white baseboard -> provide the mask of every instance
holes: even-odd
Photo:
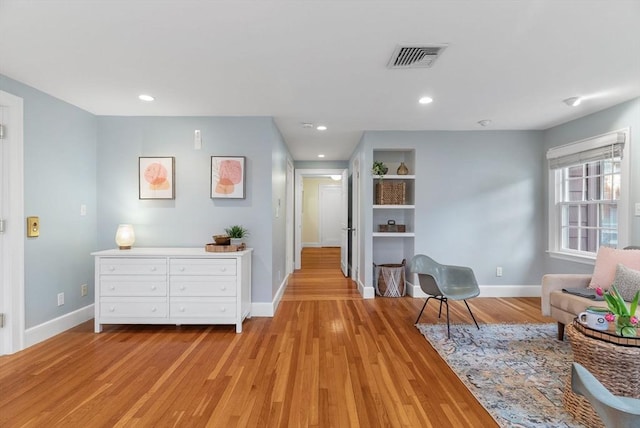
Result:
[[[303,242],[302,245],[302,247],[315,247],[319,248],[322,247],[321,243],[315,242]]]
[[[287,285],[289,274],[284,279],[280,285],[278,290],[272,302],[253,302],[251,306],[251,317],[273,317],[276,312],[285,290]]]
[[[480,297],[541,297],[541,285],[480,285]],[[407,283],[407,294],[413,297],[417,297],[422,298],[428,296],[420,289],[419,285],[414,285],[408,282]]]
[[[94,303],[41,324],[30,328],[25,331],[24,343],[26,348],[34,345],[50,338],[82,323],[94,318]]]
[[[363,298],[366,299],[370,299],[375,298],[375,291],[373,287],[366,287],[362,282],[358,281],[357,283],[358,287],[358,290]]]

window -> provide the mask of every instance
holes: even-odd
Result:
[[[620,241],[626,241],[626,192],[628,187],[625,183],[627,174],[623,157],[627,131],[612,133],[571,144],[550,149],[547,154],[550,168],[549,239],[549,249],[552,255],[573,258],[593,259],[600,245],[615,248],[622,246]]]

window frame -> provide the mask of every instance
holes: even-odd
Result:
[[[563,206],[562,195],[564,190],[563,183],[563,168],[552,169],[547,162],[548,174],[548,254],[554,258],[589,264],[594,264],[597,252],[580,251],[562,248],[562,226]],[[618,133],[622,133],[626,136],[620,163],[620,195],[617,201],[618,221],[618,226],[617,230],[618,240],[617,248],[622,248],[628,244],[630,227],[629,199],[630,191],[630,136],[629,128],[610,132],[561,146],[566,154],[578,153],[593,145],[595,140],[610,138],[613,139]]]

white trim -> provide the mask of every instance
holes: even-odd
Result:
[[[590,253],[585,254],[583,253],[575,253],[575,254],[567,252],[547,251],[551,258],[581,263],[583,264],[594,265],[595,263],[595,255]]]
[[[541,285],[480,285],[480,295],[477,297],[541,297]],[[422,291],[419,285],[415,285],[407,282],[407,291],[409,295],[415,298],[424,298],[428,295]]]
[[[280,285],[276,293],[272,302],[252,302],[251,307],[251,317],[274,317],[287,286],[289,275],[287,275]]]
[[[311,247],[318,248],[322,247],[322,244],[318,242],[303,242],[302,245],[303,248],[307,247]],[[297,268],[300,269],[300,267]]]
[[[9,126],[7,130],[8,140],[11,145],[8,161],[12,192],[8,195],[10,210],[7,214],[7,226],[3,241],[4,245],[0,250],[0,255],[5,263],[4,270],[2,298],[6,306],[7,317],[4,329],[4,341],[0,349],[6,354],[15,353],[25,348],[25,282],[24,243],[25,239],[24,204],[24,99],[0,90],[0,104],[9,108]]]
[[[94,318],[94,304],[91,304],[36,326],[30,328],[25,331],[25,347],[29,347],[41,342]]]
[[[357,282],[358,287],[358,291],[359,291],[363,299],[371,299],[375,298],[375,291],[373,287],[367,287],[360,281]]]

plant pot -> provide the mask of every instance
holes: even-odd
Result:
[[[243,243],[243,239],[241,238],[231,238],[230,240],[230,244],[232,245],[236,245],[238,246],[242,244]]]

